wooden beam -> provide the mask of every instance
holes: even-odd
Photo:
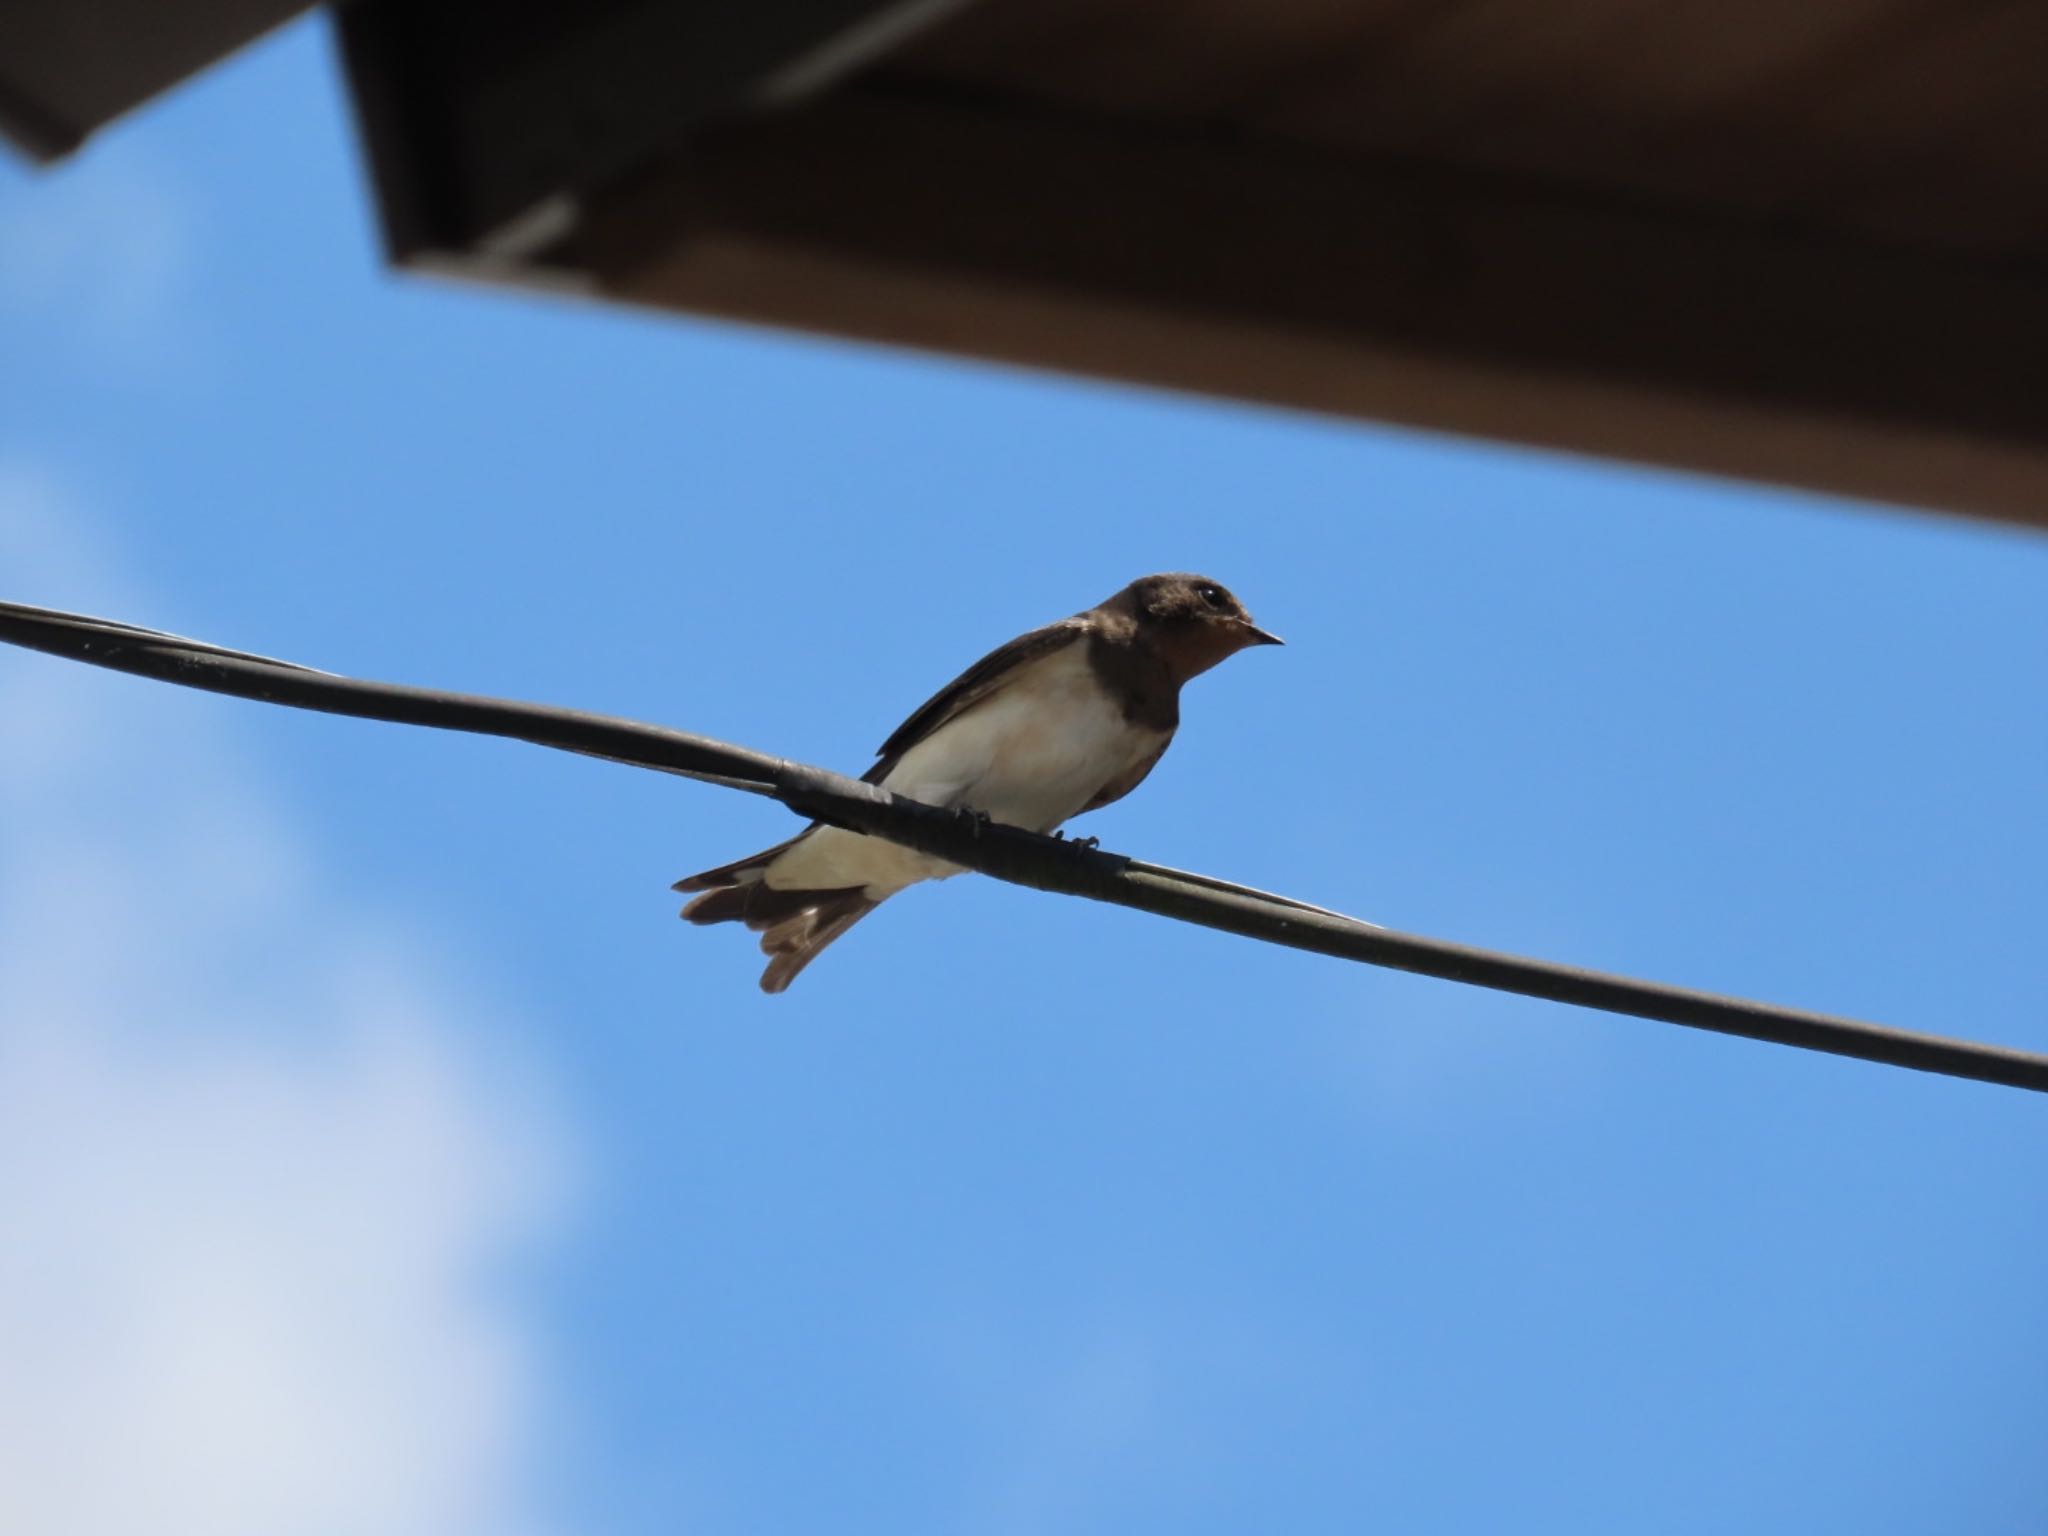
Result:
[[[657,169],[587,200],[580,229],[541,259],[621,300],[1168,387],[1783,483],[1871,499],[1985,513],[2048,526],[2048,262],[1994,266],[1949,252],[1895,249],[1499,178],[1332,158],[1109,121],[1086,121],[871,81],[842,88],[800,110],[709,126]]]
[[[0,6],[0,131],[35,159],[52,160],[73,153],[95,130],[306,10],[311,0],[8,0]]]
[[[710,117],[805,95],[958,7],[965,0],[751,0],[745,5],[689,3],[685,0],[354,0],[337,8],[343,54],[378,188],[387,246],[395,259],[509,259],[573,226],[585,189],[636,170]]]

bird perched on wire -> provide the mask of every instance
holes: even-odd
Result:
[[[1255,624],[1242,604],[1222,585],[1200,575],[1172,573],[1144,576],[1093,608],[1023,635],[988,654],[919,708],[885,741],[864,780],[928,805],[974,811],[995,821],[1047,834],[1078,814],[1109,804],[1135,789],[1163,755],[1179,724],[1179,692],[1187,681],[1245,647],[1282,642]],[[765,992],[780,993],[815,956],[888,897],[913,884],[961,873],[959,865],[848,829],[815,824],[786,843],[676,882],[677,891],[700,892],[680,913],[694,924],[744,921],[770,959],[759,983]]]

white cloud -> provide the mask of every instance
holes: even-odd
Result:
[[[513,1297],[512,1270],[559,1214],[565,1186],[561,1138],[527,1082],[486,1062],[489,1004],[409,945],[324,894],[319,854],[216,724],[224,711],[208,700],[38,657],[0,651],[0,1529],[59,1536],[176,1532],[181,1536],[453,1536],[534,1529],[541,1422],[536,1332]],[[0,564],[14,596],[131,616],[140,609],[74,528],[78,516],[48,479],[0,465]]]

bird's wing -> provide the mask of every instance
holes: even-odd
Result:
[[[1004,688],[1024,671],[1027,665],[1082,640],[1089,631],[1079,619],[1066,619],[1022,635],[986,655],[917,709],[879,748],[879,760],[863,777],[867,782],[879,783],[906,752],[948,722]]]

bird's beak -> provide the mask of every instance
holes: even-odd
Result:
[[[1251,644],[1269,645],[1281,645],[1285,643],[1280,637],[1261,628],[1247,620],[1241,622],[1241,628],[1248,637]]]

